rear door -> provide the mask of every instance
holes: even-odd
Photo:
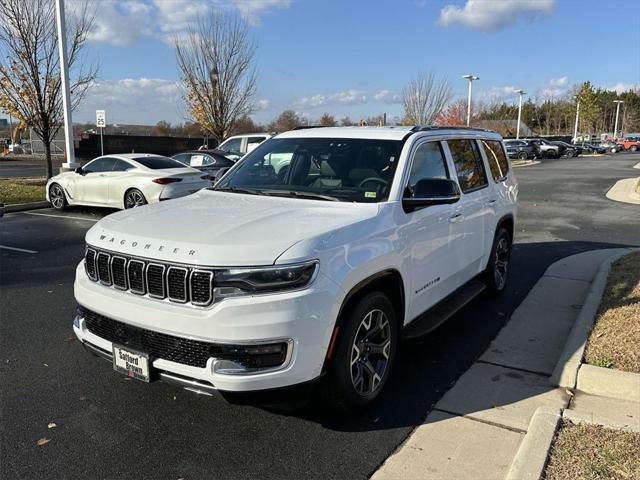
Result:
[[[475,139],[460,138],[448,140],[447,145],[456,173],[462,194],[461,199],[456,208],[456,216],[464,226],[464,236],[463,247],[460,253],[459,285],[464,283],[480,272],[483,262],[486,249],[485,224],[489,214],[490,189],[480,149]]]

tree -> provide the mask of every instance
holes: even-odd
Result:
[[[327,113],[324,113],[320,119],[320,124],[321,126],[330,127],[335,127],[337,124],[335,118]]]
[[[172,128],[170,123],[166,121],[162,120],[161,119],[154,127],[152,133],[155,136],[169,136],[172,132]]]
[[[448,105],[446,109],[440,112],[434,119],[436,124],[440,125],[461,126],[466,124],[466,119],[467,103],[463,100],[459,100]]]
[[[452,95],[449,83],[446,79],[437,80],[432,72],[425,74],[420,74],[415,78],[411,80],[403,87],[401,95],[405,114],[405,122],[420,125],[427,125],[432,124],[435,118],[449,101]]]
[[[231,131],[232,135],[246,134],[251,133],[262,131],[262,128],[257,126],[252,119],[252,118],[247,115],[244,115],[235,121],[232,127]]]
[[[298,115],[295,111],[291,110],[284,110],[270,125],[270,130],[280,132],[284,132],[295,128],[301,126],[305,123]]]
[[[341,126],[353,126],[354,124],[350,118],[351,117],[347,116],[343,118],[340,121]]]
[[[225,139],[238,119],[252,112],[257,78],[254,66],[255,44],[249,39],[247,24],[237,16],[213,11],[207,16],[203,17],[193,26],[189,27],[185,35],[176,37],[174,43],[177,61],[186,90],[185,101],[192,116],[205,130],[219,142]]]
[[[600,107],[597,101],[596,94],[590,82],[586,81],[582,85],[578,93],[578,98],[580,102],[580,111],[579,115],[580,123],[580,130],[587,133],[592,133],[596,131],[595,123],[600,113]]]
[[[42,139],[45,150],[48,177],[53,176],[51,157],[51,142],[61,127],[63,114],[62,109],[61,82],[54,2],[39,0],[1,0],[0,5],[0,50],[2,54],[0,61],[0,106],[30,127]],[[84,61],[83,51],[94,20],[94,16],[87,3],[83,3],[67,23],[68,62],[72,77],[70,88],[72,96],[72,110],[82,101],[97,73],[97,67]]]

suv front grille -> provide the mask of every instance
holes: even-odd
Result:
[[[95,282],[139,295],[145,295],[157,299],[167,299],[176,303],[190,303],[197,306],[206,306],[211,304],[213,300],[213,287],[214,271],[202,270],[195,267],[189,267],[153,262],[97,250],[93,248],[87,248],[85,256],[85,267],[88,278]]]

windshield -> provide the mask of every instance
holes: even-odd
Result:
[[[387,200],[402,147],[402,142],[393,140],[324,138],[276,138],[265,141],[242,160],[241,164],[214,189],[248,192],[267,195],[278,195],[305,198],[318,198],[354,202],[378,202]]]

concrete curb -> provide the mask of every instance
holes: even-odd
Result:
[[[51,207],[51,203],[47,201],[42,201],[38,202],[33,202],[17,204],[5,205],[5,213],[11,213],[24,211],[36,209],[49,208]]]
[[[604,261],[595,276],[581,310],[571,330],[559,359],[549,380],[551,385],[571,388],[575,388],[578,375],[587,341],[595,320],[606,285],[611,266],[617,259],[635,250],[630,248],[625,252],[614,256]]]
[[[640,193],[636,193],[636,188],[640,179],[636,177],[618,180],[605,194],[608,199],[619,202],[631,204],[640,204]]]
[[[603,417],[595,416],[582,412],[567,409],[562,412],[562,418],[574,424],[581,424],[598,425],[617,430],[636,432],[640,433],[640,424],[624,423],[617,421],[612,421]]]
[[[518,168],[532,166],[542,163],[541,161],[533,160],[529,161],[526,161],[526,163],[515,164],[515,163],[512,164],[513,168]]]
[[[544,472],[547,462],[552,442],[561,420],[561,410],[557,409],[551,409],[547,407],[539,407],[534,414],[532,418],[527,432],[519,448],[506,476],[506,480],[537,480],[541,478]]]
[[[577,379],[577,389],[583,392],[595,395],[608,397],[640,403],[640,374],[604,368],[586,364],[582,364],[578,372]]]
[[[637,163],[637,164],[633,166],[633,168],[638,169],[640,169],[640,162]]]

